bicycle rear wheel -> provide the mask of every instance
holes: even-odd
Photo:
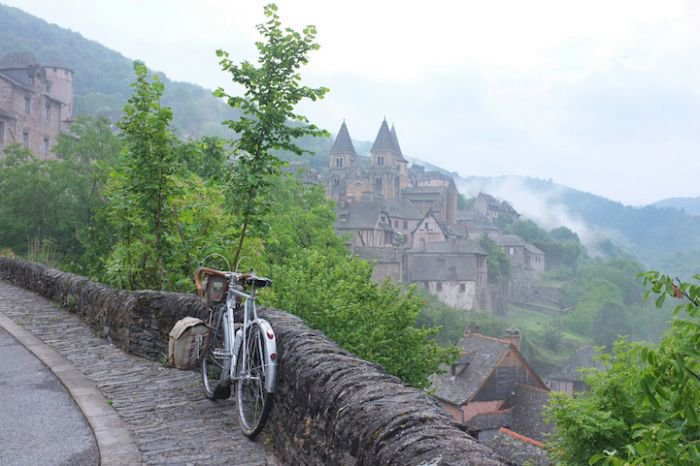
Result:
[[[215,399],[220,397],[215,397],[215,390],[224,373],[225,362],[224,327],[224,319],[221,311],[211,311],[208,323],[212,329],[212,333],[209,348],[201,364],[201,375],[205,396],[210,399]]]
[[[267,348],[264,342],[265,335],[262,329],[256,324],[252,324],[246,331],[246,351],[244,355],[243,344],[238,351],[236,374],[236,396],[239,415],[239,421],[243,434],[252,439],[261,431],[268,417],[272,403],[272,393],[267,392],[265,385],[267,378],[271,376],[265,363],[268,359]]]

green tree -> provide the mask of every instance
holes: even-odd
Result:
[[[169,205],[169,199],[176,191],[175,175],[179,165],[173,147],[176,140],[168,128],[172,117],[172,111],[159,105],[164,88],[157,75],[149,82],[147,67],[139,62],[134,62],[136,80],[133,84],[134,93],[124,108],[125,116],[119,123],[125,144],[117,169],[112,173],[111,186],[112,202],[109,208],[118,239],[110,256],[108,269],[111,282],[132,289],[143,288],[164,289],[167,274],[165,265],[171,253],[169,233],[173,231],[174,217]]]
[[[567,465],[605,464],[618,466],[629,465],[673,465],[686,466],[700,464],[700,423],[698,413],[700,405],[700,348],[697,343],[700,339],[700,308],[697,304],[700,297],[700,286],[683,282],[678,289],[673,285],[670,277],[653,272],[644,274],[645,281],[657,295],[656,304],[661,307],[668,296],[681,296],[683,291],[690,299],[674,309],[672,327],[666,332],[659,346],[648,345],[618,340],[611,355],[604,358],[608,371],[592,371],[586,380],[591,390],[574,398],[563,395],[555,395],[550,403],[549,414],[557,426],[550,440],[551,451],[558,460]]]
[[[307,118],[294,112],[294,107],[304,99],[316,100],[322,98],[328,90],[324,87],[312,88],[301,85],[300,67],[308,63],[308,53],[319,48],[315,42],[316,30],[314,26],[308,26],[300,33],[289,28],[282,29],[276,6],[272,4],[265,6],[264,11],[267,21],[256,26],[263,39],[255,44],[259,54],[257,66],[247,61],[237,64],[230,59],[228,52],[221,50],[216,51],[223,70],[230,73],[232,81],[244,89],[243,96],[230,95],[220,88],[215,91],[216,96],[225,98],[230,106],[242,110],[243,114],[239,119],[225,122],[240,138],[234,142],[236,162],[230,178],[230,196],[236,209],[235,214],[241,219],[240,240],[232,263],[238,263],[249,227],[255,227],[266,210],[265,195],[278,174],[283,163],[273,152],[282,150],[300,155],[306,152],[294,142],[299,138],[306,136],[326,136],[327,132],[309,123]]]
[[[480,239],[480,246],[490,255],[487,257],[488,271],[488,281],[491,283],[495,283],[502,279],[506,279],[510,276],[511,270],[510,263],[502,248],[498,246],[495,242],[485,234],[483,234]]]

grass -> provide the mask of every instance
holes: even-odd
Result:
[[[592,344],[589,338],[561,329],[561,345],[555,350],[547,348],[541,341],[547,327],[553,326],[558,328],[559,317],[550,314],[515,306],[511,306],[506,318],[511,326],[519,329],[526,340],[530,350],[528,358],[533,366],[541,375],[549,373],[564,364],[578,347]]]

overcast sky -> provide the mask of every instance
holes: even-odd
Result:
[[[672,196],[700,196],[700,2],[667,0],[503,1],[390,1],[278,0],[279,12],[284,24],[298,29],[309,23],[317,26],[320,46],[302,76],[307,85],[330,87],[328,98],[300,108],[314,122],[335,134],[344,118],[354,140],[374,140],[383,117],[395,125],[403,152],[466,176],[512,174],[544,178],[636,206]],[[261,0],[1,0],[48,21],[73,30],[129,57],[143,59],[150,68],[166,73],[171,79],[192,82],[211,89],[226,84],[227,76],[219,70],[214,51],[219,47],[229,51],[233,60],[254,58],[255,25],[263,20]]]

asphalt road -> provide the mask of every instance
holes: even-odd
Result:
[[[50,370],[0,326],[0,466],[60,465],[90,466],[99,464],[99,454],[92,431],[72,398]]]

